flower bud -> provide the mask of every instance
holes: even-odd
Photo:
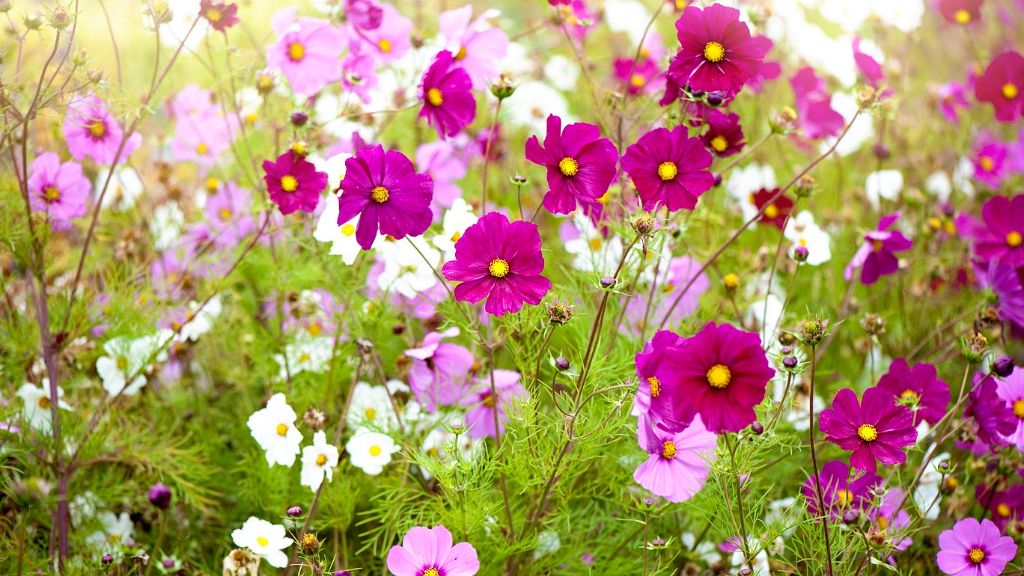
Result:
[[[783,358],[783,366],[789,369],[795,368],[798,365],[799,361],[796,356],[787,356]]]
[[[560,371],[567,371],[570,367],[570,362],[566,358],[559,356],[554,360],[554,364],[556,368]]]
[[[876,92],[874,88],[870,86],[864,86],[856,91],[855,98],[859,110],[866,111],[874,105],[876,98]]]
[[[882,317],[873,313],[868,313],[862,320],[861,324],[867,333],[873,336],[882,335],[885,331],[885,323]]]
[[[798,197],[803,198],[810,196],[816,185],[816,181],[814,177],[808,174],[805,174],[798,179],[795,185],[795,192]]]
[[[821,342],[827,333],[829,324],[828,320],[814,319],[810,319],[800,323],[800,339],[806,345],[815,346]]]
[[[729,273],[723,276],[722,282],[723,286],[728,293],[734,293],[738,287],[740,283],[740,279],[735,273]]]
[[[554,301],[547,305],[547,312],[550,323],[554,325],[563,325],[569,322],[573,316],[575,305],[563,303],[556,301]]]
[[[793,260],[799,263],[806,262],[809,256],[809,249],[805,246],[801,244],[796,246],[793,251]]]
[[[26,28],[33,31],[38,30],[42,25],[43,21],[43,17],[41,13],[37,12],[30,15],[26,14],[23,21]]]
[[[722,105],[725,101],[725,96],[722,92],[714,91],[708,93],[706,101],[709,106],[716,108]]]
[[[514,174],[510,179],[513,184],[517,186],[523,186],[527,184],[528,180],[526,177],[519,174]]]
[[[750,427],[753,432],[758,435],[763,434],[764,430],[764,426],[759,422],[755,421]]]
[[[300,546],[302,550],[305,554],[312,554],[318,551],[320,543],[315,534],[307,532],[301,537]]]
[[[600,279],[600,286],[605,289],[610,289],[615,286],[616,282],[615,278],[611,276],[605,276]]]
[[[845,524],[852,524],[858,521],[860,513],[857,509],[851,509],[844,512],[842,519]]]
[[[303,420],[305,424],[315,431],[321,431],[324,427],[326,417],[324,412],[310,406],[303,414]]]
[[[287,516],[294,518],[302,516],[302,508],[298,506],[292,506],[294,507],[289,507],[286,511]]]
[[[12,8],[12,0],[0,0],[0,13],[5,13],[9,12]]]
[[[1000,378],[1005,378],[1009,376],[1013,373],[1015,367],[1014,360],[1008,356],[1002,356],[994,361],[992,365],[992,372]]]
[[[290,146],[290,150],[295,154],[299,156],[305,157],[308,153],[308,146],[306,142],[301,140],[293,142]]]
[[[298,127],[302,127],[308,122],[309,118],[308,114],[304,111],[300,110],[297,110],[292,112],[290,116],[290,120],[293,126]]]
[[[774,134],[786,134],[794,128],[798,116],[796,111],[793,108],[786,106],[775,112],[769,121],[770,128]]]
[[[645,213],[637,217],[632,223],[633,228],[638,234],[645,235],[649,234],[655,229],[655,221],[649,214]]]
[[[176,561],[172,558],[168,557],[161,561],[162,566],[166,569],[172,569],[176,565]]]
[[[257,75],[256,86],[258,92],[262,95],[268,95],[275,87],[275,80],[273,75],[268,72],[262,72]]]
[[[169,487],[162,483],[157,483],[148,490],[147,497],[148,499],[153,505],[162,510],[167,510],[171,504],[172,498],[172,493]]]
[[[105,565],[108,565],[112,563],[114,559],[112,555],[109,553],[104,553],[101,559],[101,563]]]
[[[978,363],[983,359],[988,349],[988,341],[981,333],[975,332],[971,337],[961,337],[961,355],[971,363]]]
[[[53,11],[50,16],[49,22],[51,27],[57,30],[63,30],[69,25],[71,20],[69,15],[63,7],[58,6]]]
[[[491,85],[491,92],[499,101],[507,98],[513,95],[517,87],[512,82],[511,77],[503,73],[499,77],[495,83]]]
[[[879,142],[873,146],[872,150],[875,157],[881,160],[887,159],[891,156],[891,152],[888,146],[883,143]]]

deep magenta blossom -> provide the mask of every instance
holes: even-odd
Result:
[[[421,84],[421,97],[423,104],[418,117],[427,119],[428,124],[435,128],[441,138],[454,136],[460,132],[474,120],[476,113],[476,105],[472,92],[472,81],[465,69],[454,67],[454,60],[451,52],[444,50],[438,53],[434,61],[426,73]]]
[[[1016,556],[1017,546],[1011,537],[1002,535],[997,527],[992,521],[985,519],[980,522],[973,518],[966,518],[959,521],[950,529],[939,534],[939,551],[936,558],[939,569],[944,573],[951,576],[993,576],[1001,574],[1006,565]]]
[[[846,280],[852,280],[855,270],[861,268],[860,279],[863,284],[870,285],[877,281],[879,277],[892,274],[899,270],[899,260],[896,253],[909,250],[914,243],[900,232],[890,229],[901,216],[901,211],[882,217],[876,229],[865,234],[863,243],[847,266],[844,275]]]
[[[649,412],[652,398],[658,398],[661,393],[661,384],[656,374],[662,361],[669,350],[684,343],[684,339],[673,331],[659,330],[646,344],[643,350],[635,356],[635,363],[638,380],[638,387],[634,401],[633,416],[643,416]],[[659,424],[659,422],[652,420],[652,424]]]
[[[488,437],[495,437],[503,431],[509,417],[508,413],[514,402],[520,401],[529,395],[520,383],[520,373],[510,370],[496,369],[492,375],[484,374],[479,377],[476,384],[477,391],[462,399],[462,405],[467,409],[465,421],[470,437],[480,439]],[[493,378],[494,390],[492,395],[491,378]]]
[[[848,388],[841,389],[833,399],[832,408],[823,410],[819,418],[819,425],[827,440],[845,450],[851,450],[850,463],[854,467],[873,473],[877,468],[876,459],[887,465],[899,464],[907,459],[902,447],[913,445],[917,439],[913,413],[907,407],[894,403],[890,392],[874,386],[865,391],[859,405],[855,391]]]
[[[705,119],[706,129],[701,139],[705,146],[718,157],[725,157],[733,155],[741,151],[746,143],[739,115],[734,113],[725,113],[719,110],[711,109]]]
[[[1003,196],[993,196],[986,201],[982,208],[982,222],[972,227],[974,253],[981,259],[1008,265],[1016,268],[1024,267],[1024,193],[1010,198]]]
[[[482,217],[465,231],[455,244],[456,259],[443,264],[442,272],[448,280],[461,282],[453,289],[456,300],[476,303],[486,297],[485,312],[497,316],[519,311],[525,302],[536,306],[551,288],[551,282],[543,276],[544,260],[541,250],[541,240],[536,224],[523,221],[510,222],[502,213],[492,212]]]
[[[830,519],[835,520],[848,510],[863,510],[873,501],[872,490],[881,485],[882,478],[873,473],[853,473],[845,461],[835,460],[823,465],[817,478],[822,490],[822,501]],[[806,500],[810,513],[816,515],[820,514],[817,496],[815,478],[810,476],[802,486],[801,492]]]
[[[974,154],[971,159],[974,170],[973,177],[976,181],[981,182],[994,189],[998,189],[1006,176],[1007,166],[1008,148],[1006,144],[983,135],[975,144]]]
[[[342,63],[340,58],[346,47],[346,35],[328,21],[307,17],[296,17],[295,6],[278,10],[272,17],[271,24],[278,38],[277,42],[267,48],[266,59],[268,68],[280,70],[288,81],[294,93],[308,97],[315,95],[327,85],[338,80],[342,74]]]
[[[940,86],[937,91],[937,96],[939,103],[940,110],[945,118],[951,122],[958,123],[959,117],[959,110],[966,110],[970,105],[966,96],[966,89],[963,84],[956,82],[950,82]]]
[[[993,105],[996,119],[1002,122],[1014,122],[1024,114],[1024,57],[1015,51],[1001,53],[992,61],[981,76],[974,83],[976,99],[982,102],[987,102]]]
[[[634,480],[652,493],[671,502],[681,502],[689,499],[703,487],[708,474],[709,462],[713,460],[718,437],[706,429],[699,416],[695,416],[688,428],[676,433],[668,433],[654,426],[648,418],[641,416],[638,420],[638,444],[650,456],[634,471]]]
[[[338,226],[342,225],[359,215],[355,238],[362,249],[370,250],[378,232],[399,239],[409,236],[419,236],[430,227],[433,217],[430,206],[433,195],[433,181],[429,175],[416,173],[413,163],[401,152],[394,150],[385,151],[380,144],[357,151],[356,155],[345,160],[346,172],[340,186]]]
[[[877,87],[884,79],[884,71],[881,65],[875,58],[861,50],[860,45],[861,41],[859,36],[854,36],[852,43],[853,56],[856,64],[861,74],[870,85]]]
[[[797,71],[790,79],[790,84],[794,92],[797,120],[805,137],[812,139],[817,139],[837,135],[844,128],[845,120],[841,114],[831,107],[831,95],[828,91],[825,80],[817,75],[812,67],[806,66]]]
[[[475,549],[467,542],[461,542],[453,546],[453,539],[449,530],[440,525],[430,528],[417,526],[409,530],[404,537],[402,545],[393,546],[388,553],[387,562],[388,570],[395,576],[424,576],[428,574],[442,576],[473,576],[478,573],[480,565]]]
[[[990,485],[982,481],[975,488],[975,499],[978,504],[989,513],[992,521],[1000,531],[1005,533],[1008,524],[1024,517],[1024,486],[1018,485],[1011,486],[1007,489],[1001,491],[997,485]]]
[[[975,427],[975,437],[981,442],[990,446],[997,446],[1006,445],[1004,438],[1012,435],[1017,428],[1018,420],[1012,408],[998,395],[998,385],[995,377],[978,374],[974,380],[974,386],[968,397],[968,403],[963,415],[973,420]]]
[[[105,103],[95,95],[89,94],[72,99],[68,104],[67,111],[63,125],[63,129],[68,148],[73,158],[80,161],[87,157],[99,164],[110,164],[114,162],[123,137],[122,127],[110,113]],[[125,160],[141,143],[141,135],[135,132],[124,144],[119,160]]]
[[[720,91],[730,95],[738,93],[746,82],[757,75],[766,54],[771,48],[771,43],[767,38],[751,36],[748,26],[740,20],[740,11],[720,4],[713,4],[704,9],[694,6],[688,6],[676,22],[677,36],[681,45],[679,52],[672,59],[668,73],[678,85],[705,92]]]
[[[297,211],[314,212],[319,204],[320,196],[329,181],[326,173],[318,172],[313,164],[309,162],[301,155],[289,150],[272,162],[267,160],[262,163],[265,174],[264,178],[270,198],[279,208],[282,214],[286,215]]]
[[[452,327],[442,332],[431,332],[424,336],[421,346],[406,350],[404,355],[413,359],[408,374],[409,384],[418,402],[430,412],[436,411],[439,406],[451,406],[459,403],[467,391],[469,383],[469,376],[475,362],[472,352],[460,345],[442,340],[457,336],[460,332],[457,327]]]
[[[906,406],[914,413],[914,426],[924,421],[934,425],[944,417],[950,398],[949,384],[939,378],[934,365],[925,363],[913,365],[912,369],[902,357],[892,362],[887,373],[880,378],[877,387],[890,393],[896,403]]]
[[[679,125],[671,131],[665,128],[657,128],[645,134],[634,144],[628,148],[622,159],[623,170],[630,176],[640,198],[643,209],[652,212],[665,205],[670,211],[695,209],[700,196],[714,185],[715,178],[708,169],[714,159],[698,138],[688,136],[686,125]]]
[[[613,76],[620,82],[630,95],[635,95],[641,93],[652,93],[661,91],[663,82],[660,69],[656,61],[650,58],[642,58],[636,61],[632,58],[616,58],[613,63]]]
[[[46,153],[37,157],[31,165],[28,182],[29,204],[33,211],[46,213],[54,229],[65,229],[69,227],[71,219],[83,216],[86,212],[86,202],[92,189],[90,182],[83,175],[81,165],[72,161],[61,163],[56,153]]]
[[[561,118],[550,114],[547,119],[547,130],[543,147],[536,136],[532,136],[527,140],[525,148],[526,157],[530,162],[546,167],[549,190],[543,198],[543,207],[554,214],[567,214],[575,210],[579,204],[594,221],[599,220],[602,209],[599,199],[607,192],[617,173],[618,151],[609,139],[601,137],[598,126],[585,123],[572,123],[562,130]]]
[[[754,422],[756,415],[754,409],[764,398],[767,384],[774,375],[762,348],[760,337],[755,333],[742,331],[728,324],[718,325],[711,321],[697,333],[680,344],[669,348],[655,371],[660,387],[659,395],[652,394],[650,413],[663,429],[676,432],[687,426],[698,413],[707,428],[714,433],[737,432]]]

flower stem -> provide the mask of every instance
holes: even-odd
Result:
[[[809,392],[809,422],[808,433],[812,465],[814,476],[814,483],[818,507],[818,512],[821,521],[826,551],[827,569],[826,576],[833,576],[832,555],[828,523],[830,518],[825,509],[820,477],[820,472],[816,455],[814,397],[816,362],[815,346],[811,345],[811,362]]]

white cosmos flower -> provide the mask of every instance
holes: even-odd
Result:
[[[115,170],[103,200],[103,208],[115,208],[121,211],[128,210],[134,206],[136,200],[144,191],[145,186],[139,174],[132,168],[128,166],[120,166]],[[110,173],[110,167],[103,167],[98,174],[95,185],[95,192],[97,199]]]
[[[24,403],[23,416],[30,426],[42,432],[47,432],[51,431],[52,417],[51,406],[53,399],[50,394],[48,379],[44,378],[40,386],[36,386],[30,383],[25,383],[19,388],[17,395]],[[57,390],[58,404],[59,408],[66,410],[73,409],[63,399],[63,390],[58,386]]]
[[[88,536],[86,542],[100,554],[117,552],[120,547],[129,545],[132,540],[133,524],[128,513],[124,512],[116,515],[109,511],[101,513],[98,517],[101,523],[102,528]]]
[[[795,217],[791,218],[784,232],[785,237],[793,243],[789,253],[791,258],[797,245],[804,246],[808,251],[808,256],[805,263],[809,265],[816,266],[831,260],[831,251],[830,247],[831,241],[830,235],[817,225],[811,212],[805,210],[798,213]]]
[[[355,234],[359,220],[359,216],[339,226],[337,222],[340,207],[336,197],[328,197],[315,229],[313,236],[318,242],[331,242],[330,254],[342,257],[343,262],[347,265],[352,265],[359,254],[362,250],[357,241]],[[380,238],[379,233],[374,243],[375,247]]]
[[[289,375],[294,376],[302,372],[321,373],[325,371],[329,363],[334,349],[333,338],[325,336],[314,336],[305,331],[299,333],[295,340],[286,345],[284,354],[275,354],[274,358],[279,366],[279,378],[287,379]]]
[[[942,475],[936,466],[943,461],[950,462],[950,455],[946,453],[940,453],[933,458],[931,463],[924,471],[916,489],[913,493],[913,499],[918,509],[927,520],[934,520],[938,517],[941,507],[936,500],[941,489]],[[933,451],[936,447],[933,445],[929,447],[928,452]],[[937,503],[933,506],[933,501]]]
[[[96,363],[96,369],[103,382],[103,386],[109,396],[121,395],[130,396],[137,394],[147,382],[145,372],[151,359],[160,361],[166,358],[166,353],[162,352],[153,358],[160,346],[166,342],[169,332],[163,329],[156,335],[139,337],[131,340],[123,336],[110,339],[104,345],[105,356],[99,358]],[[135,376],[130,383],[126,380],[134,375]]]
[[[563,127],[575,121],[569,113],[567,101],[562,93],[545,82],[535,81],[529,81],[521,84],[517,87],[513,96],[503,102],[503,115],[511,125],[528,127],[532,133],[538,134],[542,137],[546,130],[546,122],[548,115],[553,114],[559,116],[563,119]]]
[[[585,272],[593,272],[603,275],[612,273],[622,258],[623,246],[621,238],[617,235],[613,234],[606,238],[601,233],[591,222],[589,218],[577,211],[573,217],[573,222],[580,234],[578,238],[566,242],[565,249],[568,253],[574,256],[573,265],[576,269]]]
[[[327,158],[312,154],[307,157],[307,160],[314,164],[317,170],[328,175],[328,182],[327,189],[333,193],[339,186],[345,174],[345,163],[349,156],[349,154],[339,153]]]
[[[302,451],[302,467],[300,483],[316,492],[325,478],[330,482],[333,478],[333,468],[337,466],[339,458],[339,451],[336,447],[327,443],[325,432],[319,430],[314,436],[312,445],[304,447]]]
[[[252,436],[265,452],[268,465],[272,466],[278,464],[288,467],[292,465],[300,450],[299,446],[302,439],[302,435],[295,426],[296,414],[292,408],[288,405],[284,394],[278,392],[270,398],[266,407],[251,414],[246,423]]]
[[[449,209],[445,211],[442,222],[442,232],[433,238],[432,243],[443,252],[443,260],[448,261],[455,258],[454,246],[468,228],[476,223],[478,218],[465,200],[461,198],[456,198]]]
[[[751,164],[733,169],[725,183],[725,187],[728,193],[740,207],[744,219],[748,220],[754,216],[758,210],[753,200],[754,194],[762,188],[771,189],[776,187],[776,176],[773,168],[768,165]]]
[[[273,524],[264,520],[250,516],[241,528],[232,531],[232,539],[235,545],[243,548],[247,548],[260,557],[264,559],[272,566],[279,568],[287,567],[288,556],[282,551],[289,547],[294,541],[287,536],[284,526]]]
[[[171,22],[161,24],[158,29],[161,43],[172,49],[177,49],[184,41],[184,48],[190,51],[194,51],[200,47],[203,39],[211,29],[210,24],[200,14],[200,0],[176,0],[172,2],[153,3],[167,5],[171,11]],[[144,7],[144,14],[150,11]]]
[[[346,419],[349,427],[354,429],[361,428],[380,430],[388,430],[397,426],[395,412],[386,388],[382,386],[372,386],[365,382],[358,382],[352,392],[352,399]]]
[[[383,467],[391,462],[392,454],[396,453],[401,450],[391,437],[386,434],[360,429],[347,443],[345,448],[350,458],[351,464],[369,475],[378,475],[383,471]]]
[[[201,309],[201,302],[190,301],[188,306],[189,312],[189,320],[182,326],[178,336],[178,341],[195,341],[201,336],[209,332],[213,327],[216,320],[222,312],[223,308],[222,302],[220,296],[216,295],[209,300]]]
[[[571,59],[561,55],[554,55],[544,64],[544,74],[547,81],[557,88],[564,91],[571,91],[575,88],[579,75],[579,65]]]
[[[924,182],[924,187],[927,192],[935,197],[941,203],[947,202],[952,192],[952,183],[947,173],[943,170],[937,170],[928,176]]]
[[[899,170],[891,169],[886,169],[873,172],[869,174],[866,180],[865,187],[866,194],[869,201],[875,209],[879,209],[880,199],[891,201],[897,200],[904,186],[904,180],[903,175]]]
[[[167,202],[155,208],[153,212],[149,227],[153,240],[153,246],[158,251],[164,251],[174,246],[181,237],[185,216],[176,202]]]
[[[387,291],[395,291],[408,298],[415,298],[419,293],[427,291],[437,283],[434,269],[440,265],[441,253],[420,237],[408,237],[402,241],[382,243],[378,250],[385,264],[384,269],[378,278],[378,288]]]

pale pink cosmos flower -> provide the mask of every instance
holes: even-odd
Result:
[[[475,549],[466,541],[454,545],[450,531],[441,525],[429,529],[424,527],[416,526],[406,533],[401,546],[396,545],[390,549],[387,559],[388,570],[395,576],[473,576],[478,573],[480,564]]]
[[[103,100],[90,93],[73,99],[69,102],[63,128],[68,148],[73,158],[78,161],[89,158],[99,164],[112,164],[118,155],[118,148],[122,146],[123,132],[121,126],[111,114]],[[124,144],[119,159],[124,161],[141,143],[141,134],[135,133]]]
[[[28,183],[29,203],[33,211],[46,213],[54,229],[65,229],[70,227],[70,219],[86,215],[86,201],[91,191],[91,183],[83,176],[81,166],[75,162],[61,163],[56,153],[46,153],[37,157],[31,167]]]
[[[267,64],[269,68],[280,70],[296,94],[309,97],[315,95],[327,85],[340,79],[343,71],[341,57],[346,45],[346,34],[325,20],[307,17],[296,17],[296,7],[288,7],[278,11],[273,15],[271,24],[279,40],[267,48]]]
[[[702,488],[708,475],[708,462],[713,459],[718,437],[706,429],[699,415],[695,416],[690,425],[678,433],[669,433],[653,425],[648,417],[641,415],[639,419],[638,443],[649,454],[649,458],[637,468],[633,479],[649,491],[671,502],[681,502],[689,499]]]
[[[469,75],[476,90],[486,89],[489,81],[497,77],[501,71],[500,62],[506,55],[509,42],[508,36],[499,28],[491,26],[487,21],[498,16],[500,12],[495,9],[486,10],[476,20],[472,20],[473,9],[470,4],[461,8],[445,12],[440,15],[440,30],[445,39],[445,48],[454,55],[455,66],[464,69]]]
[[[411,46],[411,35],[413,27],[413,22],[400,14],[396,8],[390,4],[382,4],[382,24],[374,30],[356,29],[352,28],[352,33],[364,43],[369,46],[382,63],[389,63],[398,60],[408,52]]]

